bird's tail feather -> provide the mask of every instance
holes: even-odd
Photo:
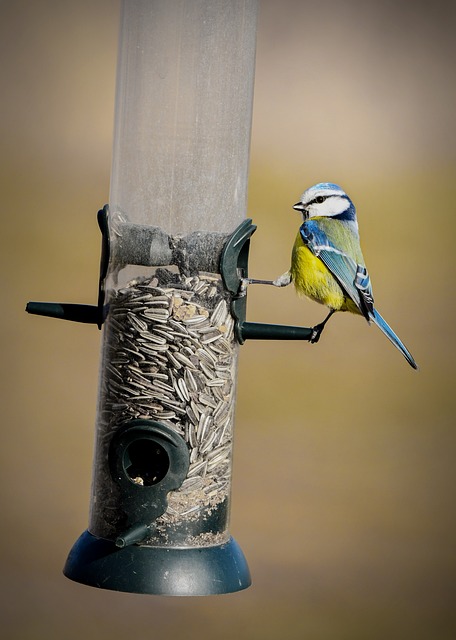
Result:
[[[399,351],[403,354],[407,361],[414,369],[419,369],[413,357],[409,351],[376,309],[374,309],[369,315],[370,318],[380,329]]]

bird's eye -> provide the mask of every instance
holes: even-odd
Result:
[[[325,200],[326,199],[322,196],[318,196],[315,200],[316,200],[316,202],[320,204],[324,202]]]

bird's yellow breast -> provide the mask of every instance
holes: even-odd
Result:
[[[331,273],[320,259],[313,255],[304,243],[299,232],[298,233],[293,248],[291,266],[290,271],[295,288],[298,294],[304,295],[315,301],[325,305],[332,309],[339,311],[349,310],[356,313],[360,313],[351,300],[347,300],[342,289]]]

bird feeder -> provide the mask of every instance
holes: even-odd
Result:
[[[64,571],[69,578],[88,585],[124,591],[172,595],[205,595],[242,590],[251,584],[249,570],[242,551],[229,532],[234,417],[238,345],[248,338],[310,338],[311,329],[274,326],[245,322],[246,296],[239,296],[241,278],[246,277],[249,241],[255,227],[245,216],[253,86],[257,2],[253,0],[192,0],[124,0],[122,7],[110,203],[97,214],[103,242],[97,306],[30,302],[26,309],[32,313],[97,324],[103,330],[90,516],[88,528],[71,549]]]

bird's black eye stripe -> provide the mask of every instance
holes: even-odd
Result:
[[[329,195],[325,196],[319,196],[314,199],[308,203],[307,202],[307,206],[310,205],[317,203],[320,204],[324,202],[327,198],[332,197]]]

